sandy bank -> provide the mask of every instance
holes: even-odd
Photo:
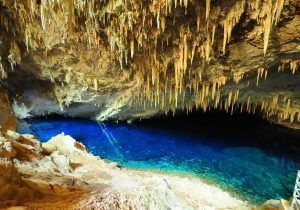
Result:
[[[147,171],[142,171],[119,168],[113,163],[108,163],[103,160],[88,153],[83,145],[75,141],[72,137],[62,134],[54,137],[46,143],[39,142],[33,135],[21,135],[10,131],[6,132],[0,131],[0,207],[19,206],[29,209],[156,209],[249,209],[248,204],[232,196],[219,188],[207,184],[196,178],[178,176]]]

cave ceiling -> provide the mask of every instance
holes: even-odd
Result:
[[[251,113],[260,112],[262,116],[273,122],[295,128],[300,128],[300,74],[298,68],[300,64],[300,1],[295,0],[163,0],[5,0],[0,0],[0,86],[7,91],[15,106],[25,105],[30,116],[37,116],[54,113],[76,116],[91,117],[97,120],[115,120],[145,118],[160,114],[182,110],[187,113],[196,110],[220,109],[229,112],[246,112]]]

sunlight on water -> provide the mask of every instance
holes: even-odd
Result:
[[[196,176],[209,180],[254,203],[259,204],[271,198],[276,199],[284,198],[288,199],[292,194],[296,172],[300,165],[297,158],[283,154],[274,154],[261,148],[235,144],[228,144],[219,139],[205,137],[201,137],[201,133],[188,135],[187,133],[174,132],[171,130],[160,129],[147,126],[120,124],[108,124],[98,123],[91,121],[64,119],[62,120],[33,120],[26,129],[24,125],[19,127],[19,132],[30,132],[37,136],[41,141],[47,141],[52,137],[63,132],[70,135],[78,141],[82,142],[92,153],[110,161],[116,161],[120,166],[178,172]]]

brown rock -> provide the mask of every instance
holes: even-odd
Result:
[[[7,94],[3,92],[4,91],[0,89],[0,126],[2,126],[2,129],[5,130],[15,130],[17,121],[15,117],[13,116],[9,100]]]

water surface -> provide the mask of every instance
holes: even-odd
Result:
[[[187,128],[187,123],[181,121],[174,124],[167,120],[138,124],[97,123],[92,121],[73,119],[40,119],[30,121],[29,127],[19,126],[19,132],[30,132],[35,135],[42,141],[47,141],[52,137],[63,132],[83,143],[92,153],[110,161],[116,161],[120,166],[144,169],[151,169],[176,172],[196,176],[213,182],[221,187],[230,191],[255,204],[259,204],[269,199],[288,199],[292,194],[296,172],[300,165],[298,147],[286,147],[282,142],[286,142],[284,138],[299,137],[275,130],[269,130],[267,125],[263,130],[263,135],[256,130],[263,125],[253,123],[254,128],[250,132],[241,125],[221,126],[214,128],[209,123],[203,122],[198,127],[193,124]]]

